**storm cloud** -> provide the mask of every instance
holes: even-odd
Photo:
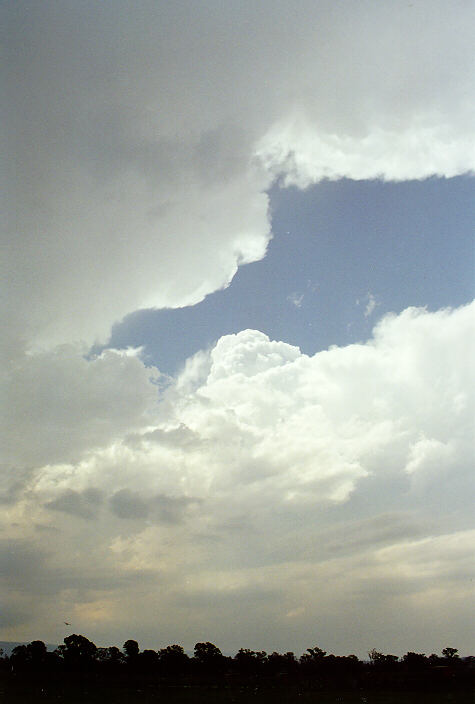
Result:
[[[472,173],[475,168],[473,54],[474,5],[461,0],[398,2],[206,2],[3,2],[1,6],[5,52],[2,130],[8,149],[2,242],[1,358],[2,428],[1,580],[5,588],[4,638],[60,642],[64,619],[99,643],[134,637],[156,648],[157,627],[163,642],[221,640],[225,648],[300,649],[319,641],[328,649],[364,652],[366,647],[425,649],[453,632],[461,649],[471,647],[466,628],[470,549],[473,543],[467,487],[473,460],[473,304],[440,310],[412,308],[378,319],[379,298],[368,292],[366,312],[376,324],[367,341],[306,355],[297,347],[253,329],[227,335],[189,359],[175,379],[165,377],[136,349],[95,351],[94,343],[107,343],[113,325],[137,309],[191,306],[229,285],[239,266],[263,259],[272,236],[268,192],[272,186],[304,188],[325,178],[402,180]],[[296,291],[289,300],[298,309],[304,295]],[[51,619],[52,607],[66,617]]]

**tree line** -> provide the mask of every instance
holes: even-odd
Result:
[[[75,681],[85,678],[97,684],[114,682],[125,686],[129,683],[181,684],[220,683],[228,686],[256,684],[272,687],[298,684],[307,688],[323,688],[334,687],[350,689],[384,687],[422,687],[471,686],[475,669],[475,657],[460,658],[456,648],[446,646],[440,655],[408,652],[402,657],[371,650],[368,654],[368,660],[361,660],[355,655],[339,656],[327,653],[319,647],[310,648],[298,658],[293,652],[282,653],[258,651],[242,648],[233,656],[226,656],[211,642],[196,642],[193,655],[189,656],[180,645],[175,644],[156,650],[148,649],[140,650],[137,641],[129,639],[122,646],[98,647],[84,635],[72,634],[64,638],[64,644],[49,652],[44,642],[37,640],[15,647],[10,656],[0,655],[0,666],[4,676],[13,681],[24,681],[26,676],[31,681]]]

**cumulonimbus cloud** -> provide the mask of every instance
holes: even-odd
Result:
[[[382,320],[369,343],[332,349],[309,358],[287,343],[271,341],[257,330],[226,337],[191,360],[165,393],[158,395],[159,372],[145,367],[138,352],[106,352],[95,359],[86,353],[92,342],[107,339],[112,323],[140,307],[187,306],[229,283],[240,264],[263,258],[271,234],[266,191],[274,180],[303,187],[324,177],[407,179],[474,171],[473,5],[456,1],[335,3],[331,1],[238,3],[24,3],[2,3],[6,73],[2,127],[9,148],[2,235],[2,393],[6,400],[2,425],[2,514],[11,534],[28,556],[46,534],[50,548],[39,581],[44,592],[22,592],[8,582],[11,613],[47,630],[52,598],[73,609],[82,625],[113,624],[126,610],[144,623],[144,607],[133,586],[150,574],[163,585],[163,617],[180,621],[171,596],[189,579],[180,599],[205,598],[213,581],[231,595],[266,593],[261,580],[225,570],[231,555],[239,571],[246,560],[255,562],[250,574],[319,537],[313,522],[316,508],[345,506],[363,485],[373,487],[374,511],[388,512],[377,489],[381,481],[394,501],[421,491],[435,502],[433,476],[446,499],[464,496],[460,481],[471,462],[472,376],[467,344],[474,306],[432,313],[412,309]],[[293,569],[298,584],[314,580],[311,568]],[[291,600],[284,614],[308,614]],[[345,568],[328,568],[339,580]]]
[[[85,628],[98,627],[94,613],[109,630],[120,622],[124,603],[129,604],[140,628],[146,628],[143,610],[157,609],[168,629],[180,624],[184,613],[219,613],[230,600],[253,612],[264,599],[268,609],[276,609],[275,633],[286,633],[290,621],[321,613],[311,597],[310,583],[320,580],[319,594],[328,614],[343,607],[350,587],[341,586],[350,580],[355,602],[365,609],[368,580],[376,610],[384,608],[394,591],[393,558],[405,580],[405,595],[399,597],[400,618],[409,619],[421,594],[443,609],[453,608],[458,615],[466,590],[458,569],[468,560],[465,546],[459,561],[443,553],[443,545],[457,545],[458,535],[439,506],[446,505],[448,514],[456,508],[465,542],[467,513],[462,496],[473,458],[470,430],[474,418],[472,360],[474,303],[457,309],[432,312],[415,308],[381,319],[368,343],[330,349],[309,357],[287,343],[273,341],[254,329],[221,338],[214,348],[191,359],[179,378],[164,392],[159,407],[148,393],[156,386],[144,378],[146,409],[129,433],[117,418],[117,433],[104,433],[101,447],[85,447],[76,461],[41,464],[44,448],[38,444],[38,462],[9,511],[11,519],[22,517],[20,534],[28,546],[37,544],[36,526],[50,527],[48,565],[44,577],[68,604],[82,558],[88,561],[81,583],[84,596],[69,605],[79,613]],[[160,584],[160,606],[153,588],[140,609],[134,592],[145,576]],[[43,624],[50,605],[47,596],[37,601],[31,617]],[[421,572],[416,568],[417,555],[427,547],[436,555]],[[103,359],[102,375],[115,374],[115,356]],[[346,504],[350,509],[332,524],[329,511]],[[79,535],[82,549],[73,566],[69,555]],[[93,564],[104,573],[105,586],[96,586]],[[87,406],[92,429],[97,421],[92,405]],[[437,595],[431,594],[431,584],[440,577]],[[62,580],[56,585],[57,564],[62,565]],[[61,433],[61,405],[55,421]],[[34,437],[31,433],[30,459],[33,463]],[[133,373],[128,384],[137,387]]]
[[[150,407],[124,430],[122,417],[117,418],[117,434],[106,433],[96,453],[87,444],[76,463],[51,462],[38,474],[37,489],[52,501],[51,492],[100,486],[114,493],[113,505],[123,507],[118,498],[132,496],[141,507],[154,494],[213,501],[218,494],[237,506],[259,503],[299,505],[346,501],[363,478],[389,470],[406,476],[408,484],[419,476],[430,483],[431,475],[439,481],[445,469],[450,473],[465,472],[470,462],[469,429],[474,410],[469,386],[473,373],[470,357],[463,351],[472,336],[474,305],[431,313],[421,309],[409,309],[397,316],[387,316],[379,322],[370,341],[307,356],[287,343],[272,341],[261,332],[250,330],[221,338],[211,352],[202,355],[198,365],[193,358],[176,381],[163,395],[161,407]],[[39,442],[37,464],[40,469],[44,449]],[[56,422],[61,429],[62,406],[58,406]],[[132,374],[128,383],[136,389],[136,379]],[[96,421],[89,408],[91,429]],[[136,494],[137,477],[143,495]],[[33,452],[33,433],[29,442]]]

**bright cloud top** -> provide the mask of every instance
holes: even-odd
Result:
[[[248,330],[221,339],[210,353],[193,358],[169,394],[164,408],[165,432],[171,423],[175,433],[187,432],[197,445],[177,450],[176,462],[187,467],[188,494],[206,497],[206,489],[224,491],[235,497],[238,486],[249,498],[262,489],[272,501],[346,501],[359,479],[379,470],[380,462],[400,468],[413,475],[423,471],[430,482],[430,471],[442,473],[444,465],[465,465],[474,410],[470,392],[473,370],[468,349],[473,348],[473,306],[431,314],[412,308],[397,316],[384,318],[375,328],[373,340],[366,344],[331,349],[309,358],[287,343],[270,341],[262,332]],[[154,438],[146,436],[146,445]]]
[[[130,468],[119,475],[110,467],[112,486],[120,477],[121,489],[136,489],[138,471],[142,490],[202,499],[215,492],[227,492],[231,501],[266,493],[271,502],[345,501],[359,479],[379,470],[380,462],[413,475],[444,472],[444,466],[466,464],[473,408],[469,389],[473,369],[466,345],[473,340],[473,306],[431,314],[419,309],[409,309],[398,316],[387,316],[376,326],[373,339],[365,344],[329,349],[310,358],[288,343],[271,341],[261,332],[250,330],[221,338],[212,350],[192,358],[172,387],[164,393],[160,406],[153,410],[157,387],[148,386],[148,372],[135,357],[120,358],[120,386],[116,381],[116,353],[88,365],[101,364],[102,392],[96,387],[101,403],[81,388],[74,392],[69,384],[70,409],[79,408],[75,415],[86,419],[84,433],[92,434],[97,415],[108,417],[113,430],[102,424],[104,451],[91,455],[92,439],[84,446],[86,457],[77,472],[81,488],[94,481],[86,470],[89,463],[116,461],[114,450]],[[70,427],[72,410],[67,415],[53,388],[41,401],[53,416],[59,434],[67,437],[71,450],[54,442],[48,460],[62,460],[76,448],[77,439]],[[33,459],[36,436],[37,464],[44,462],[43,434],[39,424],[29,436],[29,460]],[[76,471],[68,465],[63,488],[74,486]],[[123,435],[125,423],[128,433],[119,445],[109,445],[115,434]],[[112,415],[116,406],[128,408],[124,418]],[[56,489],[63,484],[52,462]],[[111,397],[110,390],[119,386],[122,398]],[[79,438],[83,428],[76,418]]]
[[[390,564],[393,554],[407,583],[407,594],[398,601],[399,617],[409,624],[414,603],[425,593],[433,608],[458,610],[464,587],[457,577],[461,562],[437,547],[453,539],[442,513],[436,526],[432,517],[434,493],[445,494],[450,514],[450,491],[465,478],[474,460],[470,431],[473,421],[473,324],[474,304],[462,308],[431,313],[416,308],[380,320],[369,343],[331,349],[308,358],[296,348],[250,329],[221,339],[211,351],[194,356],[174,384],[165,391],[158,410],[146,385],[137,387],[136,356],[119,359],[113,354],[101,359],[101,377],[114,379],[117,361],[131,370],[123,374],[122,395],[141,393],[148,413],[138,404],[130,408],[132,432],[124,432],[122,418],[108,414],[117,431],[104,430],[102,446],[77,454],[77,436],[69,438],[78,460],[64,463],[64,446],[54,462],[41,466],[45,447],[37,443],[38,464],[10,509],[10,520],[23,516],[18,539],[36,544],[34,525],[62,527],[60,534],[49,534],[50,555],[42,568],[53,583],[56,564],[69,565],[69,578],[51,587],[68,610],[74,610],[83,629],[124,628],[123,603],[133,603],[137,580],[156,579],[160,585],[160,605],[155,588],[131,609],[138,629],[146,628],[149,609],[155,609],[166,631],[177,627],[197,635],[203,612],[215,618],[229,598],[247,604],[250,620],[265,596],[270,611],[284,608],[271,636],[284,641],[289,624],[286,613],[319,613],[325,604],[333,612],[348,597],[347,590],[335,586],[344,571],[357,591],[370,581],[377,604],[392,579]],[[380,485],[361,524],[353,522],[322,525],[319,513],[357,498],[363,482]],[[45,401],[60,433],[69,427],[62,406],[52,393]],[[49,596],[26,608],[30,621],[46,627]],[[95,428],[94,405],[77,390],[71,401],[87,410],[89,427]],[[429,581],[417,556],[426,544],[437,557],[428,557]],[[315,605],[309,580],[323,578],[320,606]],[[82,597],[68,591],[82,568],[84,572]],[[68,555],[80,535],[82,548],[74,566]],[[103,604],[97,619],[85,607],[95,600]],[[106,585],[101,586],[89,569],[99,570]],[[412,510],[398,513],[411,496]],[[431,593],[433,581],[440,578],[437,594]],[[182,623],[184,604],[191,623]],[[286,580],[276,565],[285,565]],[[103,382],[104,395],[108,395],[108,381]],[[95,404],[101,418],[105,407]]]

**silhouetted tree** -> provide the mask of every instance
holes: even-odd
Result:
[[[374,664],[375,662],[379,661],[382,656],[382,653],[381,653],[374,648],[368,652],[368,654],[370,661]]]
[[[406,665],[409,670],[419,670],[422,668],[427,667],[429,661],[423,653],[408,652],[403,656],[402,661]]]
[[[302,663],[308,663],[321,662],[326,655],[326,651],[325,651],[318,647],[308,648],[305,654],[302,655],[300,659]]]
[[[44,661],[46,657],[47,652],[47,648],[44,642],[39,640],[36,640],[31,642],[27,645],[27,649],[29,657],[32,661],[40,663]]]
[[[24,644],[20,644],[22,645],[15,646],[12,651],[10,657],[10,663],[13,671],[22,670],[27,666],[28,662],[27,646]]]
[[[298,667],[298,663],[294,653],[289,651],[283,654],[273,651],[267,658],[266,667],[270,675],[289,675],[295,673]]]
[[[193,660],[198,669],[198,672],[209,675],[212,674],[215,676],[222,673],[226,662],[226,658],[222,654],[220,649],[215,645],[209,642],[202,642],[195,644]]]
[[[83,669],[91,666],[95,659],[97,651],[96,645],[84,636],[73,634],[64,638],[64,645],[60,645],[56,651],[60,656],[68,667],[79,668]]]
[[[307,649],[307,652],[300,657],[300,668],[303,675],[307,678],[309,683],[311,682],[313,686],[320,686],[324,676],[326,668],[326,651],[316,646],[316,647]]]
[[[196,642],[193,659],[188,657],[180,645],[171,645],[158,651],[147,649],[140,651],[137,641],[129,640],[124,643],[123,652],[114,646],[99,648],[84,636],[73,634],[64,639],[64,644],[58,647],[56,654],[49,652],[42,640],[16,646],[9,658],[0,656],[1,678],[6,687],[31,687],[27,694],[28,701],[37,701],[40,692],[52,692],[53,698],[46,696],[45,701],[54,701],[59,698],[76,701],[78,696],[97,698],[91,688],[110,687],[113,682],[119,682],[130,691],[146,686],[147,690],[159,694],[163,685],[178,684],[177,678],[184,678],[182,684],[203,687],[207,683],[216,686],[219,681],[226,683],[226,688],[243,686],[257,692],[261,685],[274,688],[278,687],[288,694],[288,700],[293,701],[297,685],[300,692],[314,690],[327,691],[337,688],[341,691],[385,690],[394,692],[409,691],[465,691],[472,687],[475,670],[475,658],[460,658],[456,648],[444,648],[440,657],[434,654],[427,657],[422,653],[408,652],[399,660],[396,655],[384,654],[374,649],[369,652],[370,663],[360,661],[355,655],[341,656],[330,654],[318,647],[310,648],[297,660],[293,653],[270,653],[241,648],[233,658],[225,657],[217,646],[209,642]],[[20,701],[15,695],[12,700]]]
[[[182,646],[175,644],[159,650],[158,654],[161,670],[165,673],[169,673],[173,675],[182,674],[186,671],[188,665],[189,659]]]
[[[116,663],[120,663],[124,662],[124,656],[118,647],[114,646],[109,647],[100,649],[104,652],[104,659],[110,662]]]
[[[243,649],[242,647],[234,657],[234,661],[238,671],[242,674],[249,676],[255,676],[263,672],[267,659],[267,654],[263,651],[253,651],[249,649]]]
[[[157,670],[157,668],[159,661],[159,657],[157,652],[151,649],[144,649],[137,657],[137,662],[139,669],[143,672],[152,673]]]
[[[447,659],[451,660],[455,659],[459,657],[458,653],[458,649],[451,647],[447,647],[442,650],[442,655]]]
[[[136,640],[128,639],[123,645],[123,649],[126,655],[128,660],[134,659],[138,656],[139,652],[139,646]]]
[[[219,660],[223,657],[220,649],[215,645],[209,642],[200,642],[195,644],[194,649],[194,656],[199,663],[206,664],[213,663]]]
[[[45,670],[49,666],[50,662],[48,656],[53,656],[47,652],[46,645],[41,641],[32,641],[31,643],[18,645],[13,649],[9,660],[11,668],[14,673],[22,672],[26,670],[37,673]]]
[[[124,663],[125,661],[125,655],[115,646],[106,647],[98,648],[96,655],[96,659],[100,662],[102,666],[106,668],[108,672],[117,672]]]
[[[384,654],[379,652],[374,649],[372,649],[368,654],[373,664],[378,665],[390,665],[398,662],[398,656],[390,654]]]
[[[304,671],[308,673],[311,672],[321,671],[323,662],[326,656],[326,652],[320,648],[316,646],[316,647],[307,649],[306,653],[302,654],[300,658],[300,663]]]

